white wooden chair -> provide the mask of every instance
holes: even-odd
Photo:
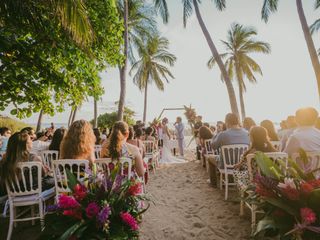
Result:
[[[306,152],[308,160],[308,163],[306,167],[309,169],[307,170],[315,170],[320,168],[320,152]],[[295,161],[299,166],[303,166],[304,165],[302,161],[299,153],[294,153],[292,156],[293,161]],[[315,175],[318,179],[320,176],[320,170],[315,172]]]
[[[7,240],[10,240],[12,235],[13,225],[18,222],[26,221],[30,221],[34,222],[35,219],[40,219],[41,227],[42,228],[44,227],[45,205],[45,201],[46,201],[55,195],[54,188],[44,191],[42,191],[42,164],[39,162],[25,162],[17,164],[17,171],[11,182],[6,182],[6,187],[8,195],[8,200],[10,215],[10,220],[7,238]],[[16,207],[24,207],[26,206],[31,206],[31,217],[20,218],[16,214]],[[34,216],[33,206],[38,204],[39,210],[39,216]]]
[[[154,141],[150,141],[148,140],[144,141],[143,142],[145,149],[145,156],[144,160],[149,167],[149,163],[150,163],[153,169],[154,174],[155,173],[158,163],[158,159],[159,155],[157,151],[156,150],[156,145]]]
[[[59,194],[72,192],[72,189],[69,188],[68,182],[67,169],[72,173],[75,175],[76,179],[80,182],[84,182],[88,175],[86,171],[87,170],[89,169],[89,161],[87,160],[69,159],[66,159],[62,160],[57,160],[53,162],[53,170],[55,183],[56,195],[57,199],[59,195]]]
[[[234,181],[230,183],[229,180],[229,176],[233,177],[233,173],[234,167],[240,160],[243,154],[247,151],[248,147],[248,145],[242,144],[237,144],[233,145],[226,145],[221,147],[221,153],[224,165],[224,167],[218,169],[220,174],[220,189],[222,189],[224,184],[225,188],[225,200],[229,199],[228,198],[228,194],[229,186],[233,186],[236,185]],[[224,180],[223,178],[224,175]]]
[[[281,152],[281,141],[271,141],[272,146],[279,152]]]
[[[52,162],[59,159],[59,151],[49,150],[43,150],[45,151],[41,151],[41,153],[40,153],[43,165],[48,167],[51,172],[53,171],[53,167]]]
[[[100,145],[95,145],[94,150],[95,154],[95,158],[98,159],[101,157],[101,152],[102,146]]]
[[[242,217],[244,210],[244,205],[245,205],[250,209],[251,213],[251,222],[252,230],[255,228],[256,224],[256,217],[257,213],[264,213],[261,209],[260,212],[257,208],[257,205],[243,201],[244,196],[244,192],[242,190],[241,195],[240,210],[240,214]],[[277,164],[280,168],[284,174],[286,174],[288,163],[288,154],[281,152],[272,152],[268,153],[264,153],[264,154],[276,163],[281,161],[284,163],[280,164]],[[257,165],[255,161],[256,154],[248,154],[246,157],[247,161],[248,171],[250,182],[254,181],[255,174],[261,172]],[[284,165],[285,167],[282,166]]]
[[[204,159],[207,172],[209,171],[209,164],[208,159],[216,156],[214,152],[214,149],[212,147],[212,141],[210,138],[209,140],[205,140],[204,142],[205,150]],[[204,165],[203,162],[202,164]]]

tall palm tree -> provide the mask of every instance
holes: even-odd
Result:
[[[246,91],[246,85],[243,79],[247,78],[252,84],[257,82],[256,78],[254,74],[257,73],[262,75],[262,71],[261,68],[256,61],[249,56],[252,53],[262,53],[267,54],[271,52],[270,46],[268,43],[256,40],[253,37],[257,35],[257,31],[251,27],[245,27],[242,25],[236,23],[232,24],[231,28],[228,32],[227,37],[227,41],[222,41],[222,42],[227,52],[220,54],[220,56],[225,62],[225,66],[229,75],[230,79],[236,77],[238,84],[242,119],[244,119],[246,115],[245,111],[244,96],[243,96]],[[217,63],[214,57],[210,57],[212,58],[208,62],[208,67],[211,68]],[[223,81],[223,75],[222,78]]]
[[[137,46],[141,40],[153,33],[155,30],[156,23],[150,10],[147,4],[142,0],[124,0],[118,2],[118,8],[124,20],[124,44],[123,49],[124,61],[122,65],[123,66],[119,66],[120,74],[120,94],[118,108],[118,120],[123,120],[123,116],[125,104],[126,90],[126,77],[128,64],[128,60],[134,61],[133,52],[133,48]]]
[[[182,0],[183,6],[183,20],[184,26],[186,28],[187,20],[192,14],[194,9],[196,14],[197,19],[212,54],[216,60],[219,68],[224,79],[227,89],[229,97],[230,104],[232,112],[239,116],[239,114],[236,97],[233,85],[229,77],[225,67],[210,34],[203,20],[199,7],[200,0]],[[166,8],[164,2],[167,0],[154,0],[155,7],[159,10],[162,16],[167,16],[168,12]],[[223,10],[226,6],[226,0],[213,0],[218,10]]]
[[[320,65],[319,60],[314,43],[312,39],[310,31],[304,12],[301,0],[296,0],[296,5],[299,18],[304,35],[313,67],[316,77],[318,88],[318,92],[320,98]],[[264,0],[264,1],[261,13],[262,15],[262,19],[266,22],[267,22],[270,14],[277,11],[278,7],[279,0]],[[320,0],[316,0],[315,3],[316,3],[316,7],[317,9],[320,5]]]
[[[169,70],[166,65],[173,66],[177,58],[172,54],[168,52],[169,42],[166,38],[156,35],[149,38],[145,43],[143,41],[137,49],[139,58],[133,65],[130,71],[130,76],[134,71],[136,72],[133,79],[134,83],[138,86],[140,90],[144,90],[144,104],[143,121],[146,122],[147,110],[148,86],[153,83],[155,83],[158,89],[162,91],[164,90],[164,80],[169,84],[169,77],[174,78],[173,74]]]

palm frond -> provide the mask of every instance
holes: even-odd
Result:
[[[220,11],[225,9],[226,7],[226,1],[224,0],[214,0],[214,2],[218,10],[220,10]]]
[[[276,12],[278,7],[278,0],[264,0],[263,6],[261,12],[262,19],[266,22],[268,21],[269,17],[270,14]]]
[[[317,19],[310,27],[311,34],[315,34],[314,33],[319,31],[320,27],[320,19]]]
[[[212,69],[214,67],[216,63],[216,59],[212,56],[207,63],[207,67],[210,69]],[[220,54],[220,57],[223,61],[228,55],[228,53],[222,53],[224,54]]]
[[[182,0],[183,4],[183,24],[185,28],[187,24],[187,19],[192,15],[193,11],[193,5],[192,0]]]
[[[162,18],[164,23],[168,23],[169,17],[169,12],[166,0],[154,0],[154,5],[157,11],[158,14],[159,12]]]

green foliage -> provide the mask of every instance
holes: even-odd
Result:
[[[19,131],[24,128],[26,127],[30,127],[31,126],[27,124],[13,119],[8,117],[1,117],[0,115],[0,127],[8,127],[13,133]]]
[[[114,123],[118,121],[117,118],[117,112],[110,112],[112,113],[107,113],[99,115],[98,120],[98,126],[99,128],[103,128],[105,127],[109,129],[114,125]],[[134,115],[135,117],[135,112],[132,110],[126,107],[125,106],[124,113],[124,121],[130,125],[134,125],[135,124]]]

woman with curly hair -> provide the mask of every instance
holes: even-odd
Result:
[[[119,121],[115,123],[112,129],[111,134],[108,140],[102,147],[101,153],[101,157],[106,158],[110,158],[114,160],[118,160],[122,157],[127,157],[133,159],[133,167],[138,176],[143,176],[145,171],[144,164],[141,153],[140,154],[139,148],[126,142],[129,136],[129,128],[126,122]]]
[[[89,160],[92,165],[95,159],[94,153],[94,149],[96,138],[91,127],[90,123],[84,120],[78,120],[71,125],[61,143],[60,148],[60,159],[82,159]]]

